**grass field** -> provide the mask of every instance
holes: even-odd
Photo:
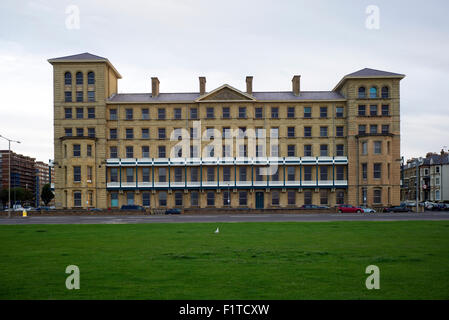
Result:
[[[449,221],[431,222],[344,222],[320,223],[173,224],[99,225],[30,225],[0,226],[0,299],[384,299],[449,299]],[[65,267],[73,264],[80,268],[81,290],[69,290],[65,289]],[[380,290],[367,290],[365,286],[365,268],[372,264],[380,266]],[[213,234],[218,225],[221,233]]]

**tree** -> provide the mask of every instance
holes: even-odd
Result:
[[[42,189],[41,196],[41,198],[45,205],[46,206],[49,204],[54,197],[54,195],[52,191],[51,192],[51,188],[50,184],[45,184]]]

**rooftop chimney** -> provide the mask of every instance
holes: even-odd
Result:
[[[151,78],[152,82],[152,97],[157,97],[159,94],[159,85],[160,83],[157,77],[153,77]]]
[[[204,95],[206,92],[206,77],[199,77],[199,81],[200,95]]]
[[[300,94],[300,75],[295,75],[292,80],[292,90],[294,95],[299,96]]]
[[[253,93],[253,85],[252,87],[253,76],[247,76],[246,79],[246,92],[250,95],[254,94]]]

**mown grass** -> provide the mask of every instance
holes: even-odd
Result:
[[[343,222],[321,223],[157,224],[103,225],[28,225],[0,226],[0,299],[296,299],[449,299],[449,222],[415,222]],[[367,290],[365,286],[365,267],[373,264],[380,267],[380,290]],[[81,290],[67,290],[65,268],[69,265],[76,265],[80,268]],[[221,233],[213,234],[218,225]]]

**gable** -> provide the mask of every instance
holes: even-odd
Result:
[[[195,101],[201,102],[204,101],[209,101],[207,102],[214,101],[256,101],[253,97],[234,88],[228,85],[224,85],[216,89],[211,92],[204,95]]]

